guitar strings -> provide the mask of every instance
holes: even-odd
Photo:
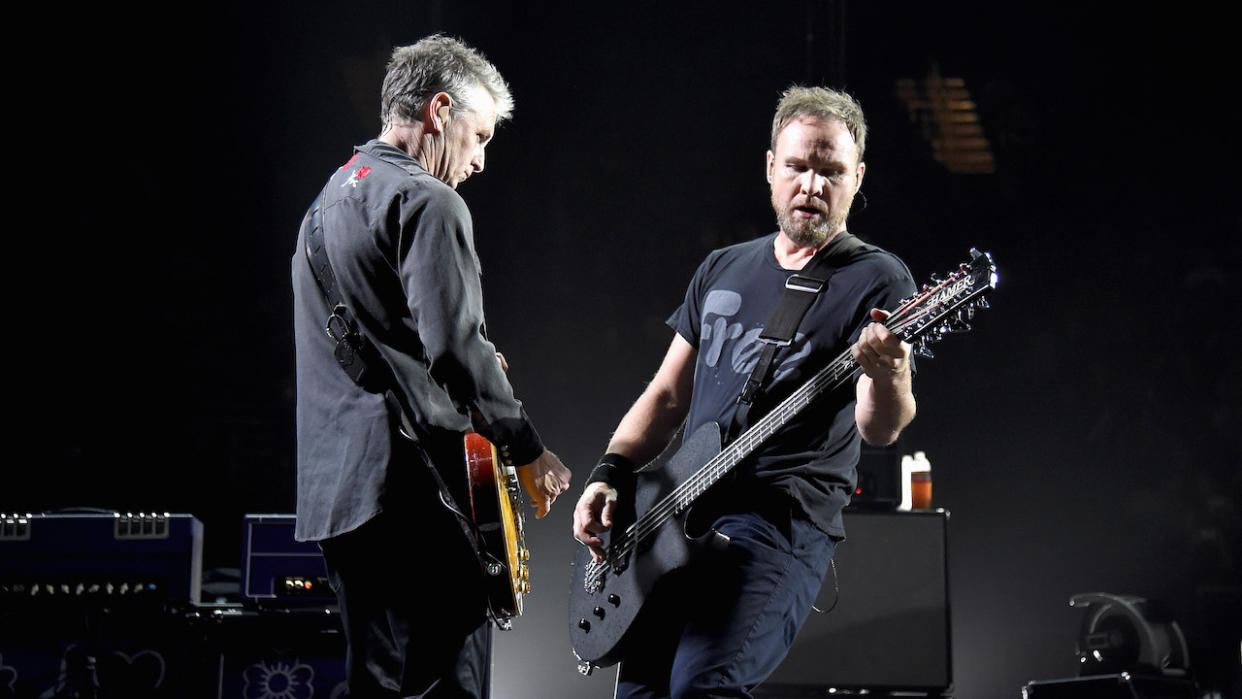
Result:
[[[636,543],[640,542],[652,531],[663,525],[667,519],[696,498],[729,470],[724,464],[739,461],[774,432],[785,418],[801,409],[823,388],[825,383],[838,382],[850,371],[848,358],[843,355],[799,389],[740,438],[724,449],[697,473],[675,488],[625,531],[624,541],[618,542],[621,556],[628,553]]]
[[[711,460],[705,467],[674,489],[627,529],[609,549],[606,558],[613,562],[627,555],[648,536],[725,474],[732,466],[726,467],[721,464],[732,461],[736,454],[738,461],[777,429],[787,416],[800,410],[822,390],[826,381],[840,384],[857,366],[848,350],[806,384],[801,387],[744,435]],[[929,313],[932,309],[924,309],[889,327],[891,331],[902,333]],[[590,582],[597,583],[610,566],[593,566],[588,576]]]
[[[609,548],[606,558],[607,562],[613,562],[627,555],[648,536],[660,527],[681,508],[685,507],[733,467],[722,465],[727,462],[735,464],[778,429],[787,417],[801,410],[829,384],[840,385],[858,366],[848,350],[796,391],[736,441],[723,450],[690,478],[676,487],[626,530]],[[924,309],[889,327],[891,331],[902,333],[929,313],[931,309]],[[598,583],[610,566],[599,565],[592,567],[587,576],[589,582]]]
[[[609,548],[604,562],[614,562],[627,555],[648,536],[717,481],[735,465],[781,426],[785,420],[805,407],[825,388],[837,388],[858,366],[848,349],[805,384],[796,390],[775,409],[683,483],[677,486],[625,530]],[[966,272],[964,267],[933,287],[917,295],[894,311],[887,321],[896,323],[886,326],[894,333],[903,334],[932,312],[935,306],[923,308],[909,314],[909,309],[961,277]],[[598,583],[610,566],[591,562],[586,578],[588,582]],[[929,327],[976,294],[972,294],[924,326]]]
[[[841,383],[848,375],[852,358],[847,351],[818,373],[737,440],[723,450],[690,478],[676,487],[626,530],[609,548],[606,558],[607,562],[614,562],[626,556],[649,535],[660,527],[681,508],[686,506],[732,468],[723,464],[739,461],[778,428],[785,417],[798,411],[817,395],[827,381]],[[597,584],[610,566],[601,565],[588,572],[587,582]]]
[[[756,429],[750,430],[716,457],[703,469],[671,492],[660,504],[670,506],[676,511],[716,482],[718,476],[728,470],[722,467],[721,462],[732,460],[732,452],[740,452],[744,455],[772,434],[787,417],[805,407],[824,387],[825,382],[838,383],[857,367],[848,352],[838,357],[830,366],[780,404],[773,412],[756,424]],[[668,508],[658,505],[648,512],[652,519],[661,517]],[[900,333],[918,318],[913,317],[893,327]],[[691,498],[679,497],[692,494]]]

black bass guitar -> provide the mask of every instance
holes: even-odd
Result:
[[[586,547],[580,547],[572,564],[569,612],[571,646],[583,674],[618,662],[624,653],[626,637],[652,589],[664,575],[686,565],[697,552],[721,536],[711,531],[695,537],[685,528],[686,513],[696,499],[818,397],[849,382],[858,365],[848,349],[722,450],[720,426],[711,422],[694,431],[664,467],[653,472],[639,471],[631,524],[605,534],[607,555],[597,564]],[[971,260],[943,279],[934,278],[921,291],[901,303],[884,322],[886,328],[916,346],[916,353],[930,357],[928,346],[949,334],[967,331],[976,309],[988,307],[984,296],[997,285],[997,273],[990,254],[971,249]]]

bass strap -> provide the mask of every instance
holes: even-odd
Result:
[[[400,430],[406,438],[417,443],[421,436],[399,391],[393,388],[395,382],[387,365],[372,342],[359,331],[357,323],[342,297],[327,253],[324,239],[323,210],[326,187],[312,203],[305,245],[305,254],[319,288],[331,310],[324,327],[325,332],[335,343],[334,356],[341,367],[354,383],[370,392],[383,393],[391,411],[400,417]],[[485,574],[494,576],[503,573],[503,564],[481,547],[479,534],[473,521],[461,508],[436,467],[423,449],[418,449],[421,458],[431,473],[439,491],[441,501],[453,514]]]
[[[844,231],[810,259],[803,268],[787,277],[783,294],[768,319],[758,339],[763,345],[759,358],[748,377],[736,402],[738,406],[726,435],[726,443],[731,442],[740,432],[772,369],[773,360],[778,349],[791,345],[801,321],[820,293],[827,288],[830,279],[839,267],[848,265],[867,251],[868,246],[856,236]]]

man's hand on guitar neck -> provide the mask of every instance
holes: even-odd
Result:
[[[618,495],[617,489],[604,482],[595,482],[589,484],[575,507],[574,516],[574,538],[589,548],[596,563],[603,560],[606,554],[603,540],[597,535],[613,527],[613,513]]]
[[[536,509],[536,519],[544,517],[557,497],[569,488],[571,473],[556,455],[546,449],[534,462],[516,468],[519,481],[531,499],[533,505]]]
[[[879,309],[872,309],[871,317],[874,322],[865,327],[851,351],[863,372],[856,386],[856,400],[855,417],[859,432],[867,443],[874,446],[886,446],[895,442],[901,432],[914,418],[917,408],[912,389],[911,345],[885,327],[884,322],[891,314]]]

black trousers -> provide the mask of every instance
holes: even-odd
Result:
[[[835,547],[831,539],[805,519],[796,518],[787,510],[767,517],[755,512],[726,513],[717,518],[711,526],[731,539],[724,551],[704,554],[682,572],[682,578],[663,581],[672,585],[657,586],[647,603],[645,623],[634,627],[629,649],[619,668],[615,697],[621,699],[745,698],[775,670],[787,653],[813,605]]]
[[[382,514],[354,531],[321,542],[331,584],[338,598],[347,646],[347,677],[350,699],[394,699],[398,697],[486,699],[489,695],[493,628],[486,614],[482,572],[460,529],[445,508],[433,505],[429,508]]]

